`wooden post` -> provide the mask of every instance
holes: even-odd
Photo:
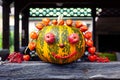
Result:
[[[19,5],[18,7],[17,3],[15,3],[15,18],[14,22],[15,20],[14,33],[14,51],[17,51],[15,52],[19,51],[19,46],[20,48],[19,44],[20,46],[19,42],[20,44],[19,37]]]
[[[95,22],[96,14],[96,8],[94,7],[92,8],[92,12],[93,24],[93,38],[94,46],[96,46],[96,20]]]
[[[22,18],[22,45],[23,47],[28,45],[29,37],[29,32],[28,19],[29,18],[28,11],[26,9],[24,13],[23,11]]]
[[[9,35],[10,37],[9,32],[10,34],[9,25],[9,19],[10,7],[10,3],[4,0],[3,1],[3,5],[2,3],[3,7],[2,9],[3,11],[2,15],[3,13],[3,29],[2,27],[3,31],[3,38],[2,40],[3,42],[2,41],[3,49],[9,49]]]

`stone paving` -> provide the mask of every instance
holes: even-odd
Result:
[[[27,61],[29,62],[15,63],[11,63],[1,64],[0,67],[0,80],[83,80],[90,79],[88,80],[92,79],[93,80],[98,79],[96,80],[101,79],[114,79],[112,80],[116,79],[120,79],[120,62],[111,62],[105,63],[89,62],[75,62],[70,64],[62,65],[58,65],[54,64],[46,63],[39,61]]]

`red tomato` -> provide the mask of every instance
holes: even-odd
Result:
[[[93,46],[88,48],[88,51],[90,54],[94,54],[96,50],[97,49]]]
[[[42,21],[46,26],[49,24],[50,20],[49,18],[43,18]]]
[[[88,31],[88,32],[85,33],[84,36],[86,39],[91,39],[92,37],[92,33]]]
[[[88,27],[84,25],[80,27],[80,31],[84,32],[88,30]]]
[[[28,45],[28,47],[31,51],[35,49],[36,45],[35,42],[30,42]]]
[[[66,25],[71,26],[73,22],[71,19],[67,19],[69,20],[66,20]]]
[[[28,55],[23,55],[23,60],[25,61],[29,61],[30,60],[30,56]]]
[[[40,30],[44,27],[44,24],[41,22],[36,24],[36,28]]]
[[[37,39],[38,35],[35,31],[32,31],[30,34],[30,38],[35,39]]]
[[[79,19],[78,22],[77,20],[75,24],[76,28],[79,28],[83,25],[81,21]]]
[[[93,46],[93,40],[87,40],[86,43],[87,46],[89,47]]]
[[[97,56],[95,55],[89,55],[88,58],[91,62],[93,62],[97,60]]]
[[[57,20],[52,20],[52,24],[55,25],[57,25],[58,21],[57,23]]]
[[[109,58],[107,57],[99,57],[101,56],[97,57],[97,62],[110,62]]]

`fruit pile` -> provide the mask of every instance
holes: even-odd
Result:
[[[21,63],[23,61],[29,61],[30,60],[30,56],[28,55],[23,55],[22,53],[18,52],[12,52],[14,53],[10,53],[7,59],[8,59],[8,62],[13,63]]]
[[[23,60],[23,55],[22,54],[18,52],[19,53],[16,52],[12,52],[14,53],[11,53],[8,57],[9,62],[14,63],[21,63]]]
[[[39,35],[40,33],[44,27],[48,27],[55,26],[57,27],[60,26],[64,27],[64,25],[66,26],[73,27],[77,28],[80,32],[82,32],[83,35],[85,40],[85,47],[86,47],[88,52],[90,53],[86,55],[88,56],[87,57],[89,61],[93,62],[97,61],[95,62],[109,62],[110,60],[108,58],[104,57],[105,58],[100,57],[94,53],[96,53],[96,48],[93,43],[92,36],[92,32],[88,31],[88,27],[82,23],[83,22],[79,20],[75,21],[74,21],[70,19],[67,19],[65,22],[63,19],[55,20],[55,19],[51,21],[50,20],[49,18],[43,18],[42,21],[36,24],[36,29],[37,27],[38,31],[32,31],[30,34],[31,41],[29,42],[28,47],[31,51],[34,50],[35,50],[37,44],[36,42],[38,39],[39,38],[40,40]],[[49,44],[53,44],[54,41],[55,43],[55,35],[51,33],[47,33],[49,34],[46,34],[44,38],[47,43]],[[79,40],[79,36],[75,34],[72,34],[72,35],[68,37],[69,43],[72,44],[77,43]],[[62,57],[55,54],[57,53],[50,53],[53,55],[48,54],[51,56],[54,56],[54,58],[65,59],[65,58],[69,58],[74,55],[77,54],[76,52],[72,52],[75,53],[75,54],[71,54],[68,56],[62,56]],[[59,44],[59,45],[62,49],[65,45],[63,44]],[[40,57],[44,60],[45,60],[45,55],[43,59],[43,57]],[[38,54],[39,57],[41,54]],[[46,62],[48,61],[49,63],[48,59]],[[45,33],[47,32],[42,32]],[[44,42],[43,43],[44,45]]]

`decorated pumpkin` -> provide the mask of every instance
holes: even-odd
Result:
[[[58,17],[58,20],[52,20],[50,24],[50,18],[43,18],[42,21],[36,24],[36,28],[38,29],[38,32],[31,32],[30,36],[31,40],[28,45],[28,47],[32,52],[32,50],[36,50],[36,52],[39,57],[42,61],[51,63],[60,64],[64,64],[71,63],[78,60],[80,58],[84,55],[85,49],[87,47],[89,54],[87,54],[89,61],[93,62],[98,61],[101,59],[95,54],[96,50],[96,49],[93,44],[92,35],[92,33],[88,31],[88,27],[85,25],[79,20],[78,20],[74,22],[70,19],[69,19],[65,21],[61,17]]]
[[[65,64],[73,62],[77,60],[82,57],[85,51],[86,45],[86,41],[84,37],[84,34],[87,30],[87,26],[83,25],[81,21],[79,20],[73,23],[74,22],[70,19],[67,19],[65,22],[59,15],[58,20],[52,20],[50,24],[50,18],[43,18],[42,21],[36,24],[36,28],[38,29],[38,32],[31,32],[30,36],[32,40],[33,41],[29,42],[28,47],[30,50],[34,50],[34,48],[35,48],[37,55],[38,53],[39,58],[45,62],[48,62],[58,64]]]
[[[85,40],[83,36],[83,33],[78,29],[77,28],[64,25],[55,25],[51,26],[47,26],[42,29],[39,33],[38,35],[39,35],[36,42],[36,51],[41,60],[46,61],[44,62],[48,62],[60,64],[70,63],[77,60],[78,59],[84,54],[85,48]]]

